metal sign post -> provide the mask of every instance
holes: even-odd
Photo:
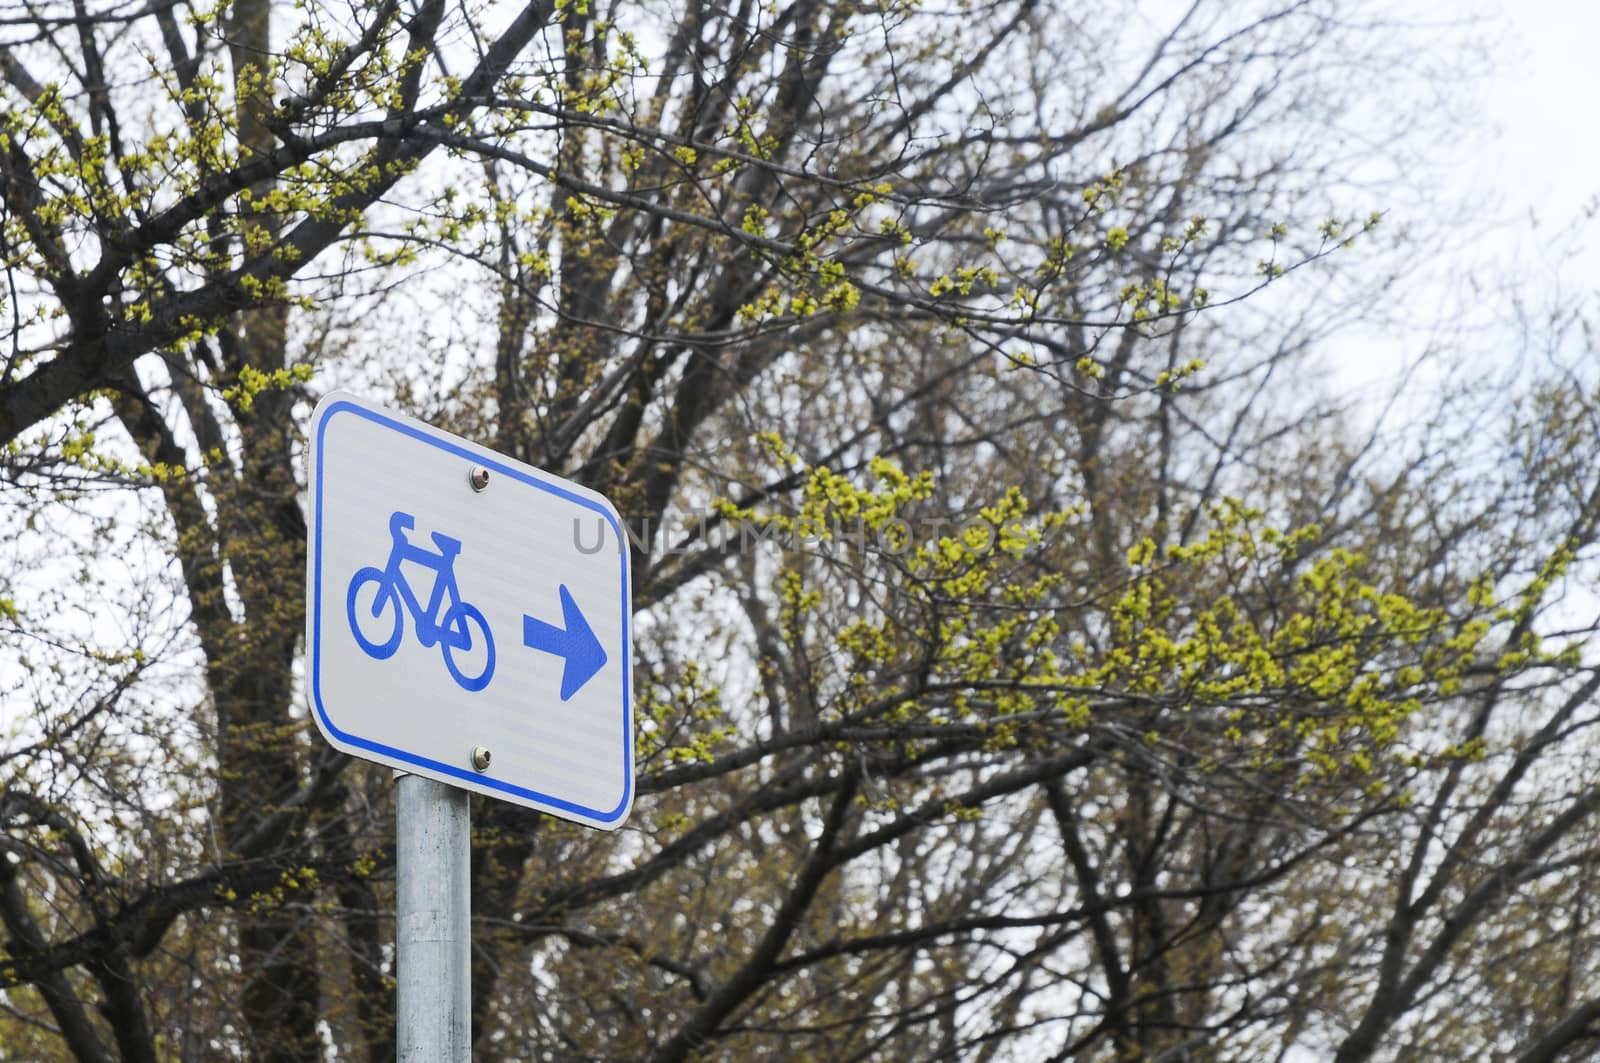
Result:
[[[627,817],[634,796],[630,561],[622,519],[603,495],[351,395],[333,392],[317,405],[308,434],[307,685],[316,726],[336,749],[397,769],[397,1046],[399,1059],[411,1063],[466,1063],[470,1056],[470,889],[469,790],[601,829],[617,829]]]
[[[470,837],[469,792],[409,773],[397,777],[397,1057],[404,1063],[467,1063],[470,1056]]]

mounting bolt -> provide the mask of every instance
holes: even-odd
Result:
[[[474,491],[481,492],[485,489],[489,481],[489,469],[479,465],[474,465],[470,470],[468,476],[469,483]]]
[[[489,768],[491,761],[491,751],[484,746],[475,746],[471,754],[471,764],[476,771],[483,772]]]

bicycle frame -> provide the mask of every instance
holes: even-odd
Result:
[[[426,648],[443,642],[453,648],[470,649],[470,633],[463,628],[456,630],[439,623],[437,618],[450,614],[461,601],[453,562],[461,549],[461,541],[434,532],[430,535],[440,552],[434,553],[407,541],[406,532],[414,527],[414,517],[397,511],[391,516],[390,529],[393,540],[389,557],[384,568],[386,582],[393,587],[414,619],[417,639]],[[408,561],[433,571],[436,576],[425,613],[400,566]],[[444,597],[449,594],[448,606]]]

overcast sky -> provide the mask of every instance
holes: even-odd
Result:
[[[1427,340],[1429,316],[1476,312],[1481,329],[1469,334],[1488,351],[1500,345],[1490,334],[1510,321],[1505,285],[1512,281],[1534,301],[1552,296],[1555,285],[1567,296],[1600,297],[1600,144],[1595,115],[1600,102],[1600,61],[1594,52],[1600,37],[1600,3],[1595,0],[1482,0],[1464,33],[1443,32],[1454,48],[1469,37],[1485,44],[1485,68],[1463,85],[1472,119],[1467,134],[1456,145],[1442,147],[1435,166],[1417,178],[1438,191],[1425,201],[1445,218],[1466,210],[1468,240],[1455,252],[1419,262],[1419,275],[1406,298],[1414,300],[1419,327],[1410,334],[1389,324],[1359,325],[1336,343],[1332,355],[1340,384],[1381,398],[1403,358],[1414,357]],[[1394,10],[1405,19],[1453,19],[1463,12],[1430,0],[1393,0]],[[1419,209],[1413,203],[1392,218],[1396,225],[1442,219],[1407,219],[1403,211]],[[1484,287],[1474,290],[1465,282],[1469,273]]]
[[[1542,225],[1564,225],[1593,205],[1600,192],[1600,134],[1596,133],[1596,107],[1600,100],[1600,58],[1595,54],[1600,37],[1600,5],[1591,0],[1505,0],[1498,23],[1509,32],[1501,42],[1498,67],[1484,85],[1486,115],[1496,130],[1498,150],[1487,150],[1467,178],[1504,195],[1508,206],[1535,213]]]

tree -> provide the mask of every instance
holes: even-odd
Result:
[[[1256,1058],[1297,1043],[1360,1060],[1453,1042],[1552,1058],[1590,1032],[1576,985],[1534,1001],[1494,976],[1514,950],[1530,972],[1583,970],[1585,920],[1551,916],[1544,937],[1482,947],[1523,911],[1587,895],[1589,792],[1541,771],[1582,744],[1589,674],[1565,646],[1546,647],[1548,598],[1593,538],[1583,466],[1545,458],[1590,408],[1561,389],[1541,396],[1507,444],[1530,458],[1494,492],[1455,477],[1445,420],[1409,465],[1339,436],[1336,411],[1296,394],[1306,344],[1348,308],[1319,286],[1315,312],[1253,316],[1248,296],[1372,231],[1380,216],[1338,202],[1345,145],[1295,134],[1348,113],[1355,56],[1384,64],[1382,33],[1332,3],[1195,4],[1162,29],[1035,4],[639,8],[574,1],[459,9],[434,0],[300,9],[235,3],[36,7],[6,24],[3,201],[9,351],[0,394],[14,568],[0,590],[17,704],[0,800],[7,1043],[79,1058],[311,1058],[324,1052],[393,1056],[389,780],[315,742],[296,683],[304,572],[299,426],[315,392],[346,382],[607,493],[630,519],[639,618],[639,808],[619,837],[593,835],[493,802],[474,807],[474,1039],[483,1058],[891,1057]],[[1494,1005],[1494,1026],[1440,1030],[1427,1020],[1453,994]],[[1532,788],[1558,810],[1534,832],[1509,815]]]

